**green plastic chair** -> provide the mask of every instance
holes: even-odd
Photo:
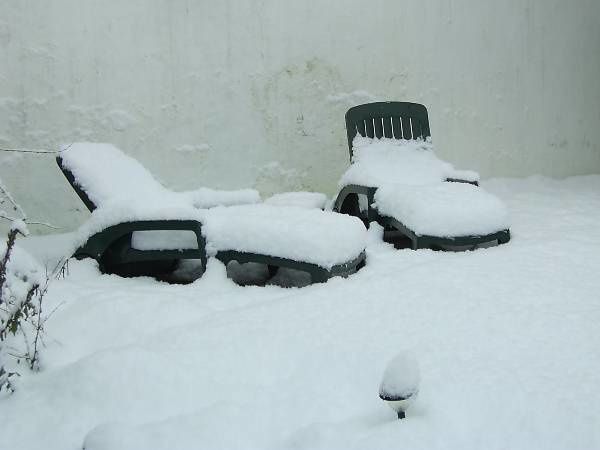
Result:
[[[374,102],[353,107],[348,110],[345,116],[348,146],[351,162],[353,154],[353,141],[357,134],[370,138],[419,139],[425,139],[431,136],[427,108],[421,104],[406,102]],[[351,184],[344,187],[338,194],[332,210],[361,218],[367,226],[374,221],[383,226],[385,230],[396,232],[410,239],[412,249],[462,247],[469,248],[486,243],[504,244],[510,240],[510,233],[508,229],[485,235],[470,235],[447,237],[418,235],[396,218],[380,214],[374,204],[374,197],[378,187]],[[447,182],[459,182],[472,184],[477,186],[479,182],[448,177]],[[361,210],[359,196],[366,198],[366,209]]]
[[[98,262],[100,270],[104,273],[112,273],[123,276],[163,276],[174,270],[181,259],[200,259],[204,270],[207,261],[206,244],[202,231],[202,223],[196,220],[176,220],[141,220],[129,221],[110,226],[91,236],[72,256],[78,259],[93,258]],[[365,253],[363,252],[354,259],[327,269],[313,263],[263,254],[230,250],[218,252],[215,257],[227,265],[230,261],[263,263],[267,266],[272,277],[280,267],[284,267],[308,272],[313,282],[324,282],[332,276],[347,276],[355,272],[365,264]],[[197,248],[174,250],[139,250],[132,247],[132,238],[134,231],[187,230],[196,234]],[[77,178],[65,164],[59,154],[56,159],[58,166],[78,196],[91,213],[98,207],[82,186],[77,182]]]

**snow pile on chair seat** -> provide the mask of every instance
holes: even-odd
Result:
[[[396,218],[408,228],[418,235],[426,235],[440,237],[452,237],[472,235],[485,235],[500,231],[509,227],[507,210],[503,202],[493,195],[473,185],[464,183],[445,182],[432,184],[425,186],[412,186],[397,184],[384,185],[375,192],[375,205],[380,214]]]
[[[178,193],[170,191],[160,184],[143,165],[111,144],[101,143],[74,143],[64,149],[60,154],[63,166],[72,172],[76,182],[88,196],[93,203],[99,207],[110,201],[117,199],[125,199],[135,203],[155,204],[157,198],[172,196],[171,201],[175,201],[175,197],[179,197],[191,206],[198,208],[207,208],[219,205],[226,205],[250,203],[256,203],[260,201],[260,195],[256,190],[248,189],[229,191],[221,191],[204,188]]]
[[[412,185],[428,184],[443,181],[449,178],[462,179],[469,181],[478,181],[479,175],[474,171],[457,170],[449,163],[438,159],[433,150],[433,146],[430,140],[402,140],[387,138],[366,138],[358,134],[353,143],[353,153],[352,164],[342,177],[340,181],[340,187],[352,184],[375,187],[381,186],[388,183],[400,183]]]
[[[301,191],[297,192],[285,192],[276,194],[266,199],[264,203],[277,206],[292,206],[313,209],[311,208],[324,209],[327,202],[327,197],[325,194],[316,192],[306,192]]]
[[[313,263],[328,269],[335,265],[347,262],[359,256],[366,246],[366,230],[362,222],[357,218],[319,210],[294,207],[281,207],[261,204],[226,207],[219,207],[207,210],[203,228],[207,243],[207,252],[211,257],[219,251],[232,250],[255,253]]]

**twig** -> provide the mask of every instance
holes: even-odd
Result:
[[[25,219],[24,222],[28,225],[38,225],[47,227],[52,229],[59,230],[64,228],[46,222],[36,221],[32,221],[28,219]]]
[[[73,142],[63,149],[59,150],[37,149],[29,149],[7,148],[0,148],[0,151],[5,152],[27,153],[40,154],[55,154],[60,153],[70,148],[73,144]]]
[[[39,291],[38,298],[38,306],[37,317],[35,325],[35,335],[33,343],[33,354],[29,354],[30,358],[29,363],[31,370],[34,370],[36,363],[38,360],[38,341],[40,337],[40,334],[43,330],[43,326],[46,320],[41,320],[42,314],[42,307],[43,293]],[[48,284],[48,280],[47,278],[44,293],[46,292]]]
[[[0,148],[0,151],[5,152],[27,153],[42,154],[53,154],[60,153],[60,150],[54,150],[32,149],[16,149]]]

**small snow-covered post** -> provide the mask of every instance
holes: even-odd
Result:
[[[420,379],[418,365],[415,357],[406,351],[395,356],[388,364],[384,372],[379,391],[379,397],[387,403],[397,414],[399,419],[404,419],[406,410],[414,400],[418,392]]]

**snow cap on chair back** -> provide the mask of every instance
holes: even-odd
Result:
[[[60,155],[62,160],[62,165],[72,173],[76,182],[94,204],[99,207],[110,200],[126,198],[130,198],[136,201],[162,195],[167,191],[152,175],[149,171],[133,158],[127,155],[113,145],[106,143],[74,143],[66,148]]]

